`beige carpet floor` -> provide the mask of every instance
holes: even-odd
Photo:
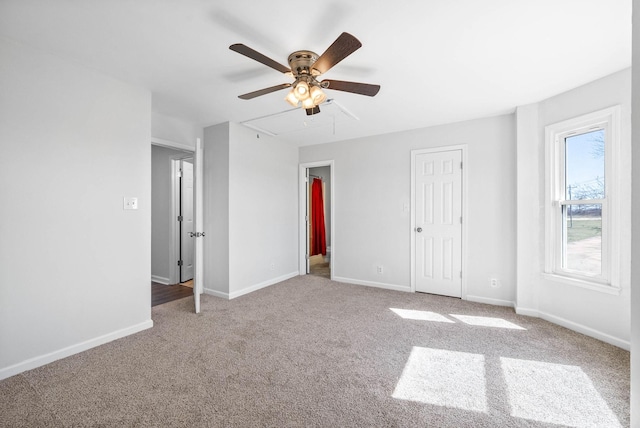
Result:
[[[517,316],[512,309],[478,304],[439,296],[405,293],[337,283],[307,274],[229,301],[203,295],[202,314],[193,314],[191,297],[152,308],[155,327],[0,382],[0,427],[154,426],[159,427],[536,427],[581,426],[617,427],[629,425],[629,352],[535,318]]]

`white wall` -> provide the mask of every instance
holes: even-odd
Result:
[[[207,293],[223,296],[229,293],[229,137],[229,122],[204,128],[203,153],[203,176],[204,222],[203,226],[205,234],[203,245],[204,259],[204,288]]]
[[[0,198],[3,202],[0,219],[0,379],[105,342],[152,326],[150,306],[150,264],[151,96],[148,92],[5,39],[0,38],[0,143],[2,150],[0,161]],[[138,198],[138,211],[123,211],[124,196]]]
[[[205,128],[205,233],[212,229],[214,238],[205,240],[205,291],[226,298],[233,298],[293,276],[297,274],[297,174],[298,152],[296,147],[261,134],[235,123],[229,123]]]
[[[151,119],[151,134],[154,139],[167,141],[182,144],[191,147],[195,149],[195,142],[197,138],[203,139],[203,127],[195,123],[155,112],[153,112]]]
[[[411,237],[410,212],[404,210],[404,205],[410,203],[410,150],[415,149],[468,144],[468,162],[464,169],[468,177],[468,217],[463,221],[468,230],[467,264],[465,274],[468,298],[501,304],[510,304],[515,301],[515,197],[515,131],[513,115],[501,116],[391,134],[300,148],[300,163],[334,159],[334,241],[335,253],[333,274],[339,280],[406,290],[410,290],[410,241]],[[489,278],[493,276],[500,279],[502,287],[490,289]],[[384,265],[384,274],[376,274],[377,264]]]
[[[633,144],[636,149],[632,150],[632,164],[636,172],[632,176],[632,217],[631,230],[632,234],[631,275],[630,285],[631,291],[631,372],[631,426],[640,426],[640,297],[640,150],[637,149],[640,145],[640,0],[633,0],[633,59],[632,68],[633,72],[632,83],[632,135]]]
[[[230,123],[230,183],[229,187],[230,207],[230,294],[236,295],[264,283],[268,283],[277,278],[291,277],[298,274],[297,258],[298,234],[297,212],[298,208],[297,182],[298,178],[298,148],[264,135],[238,124]]]
[[[626,231],[631,222],[630,209],[631,155],[630,132],[631,96],[631,71],[627,69],[533,105],[518,108],[518,248],[518,313],[536,315],[624,348],[629,348],[630,300],[630,234],[623,233],[621,244],[622,252],[621,295],[613,295],[545,279],[542,275],[544,268],[544,233],[545,151],[544,130],[545,126],[615,105],[621,105],[621,132],[622,162],[618,172],[623,189],[620,197],[622,230]]]
[[[517,143],[517,159],[516,164],[518,189],[517,196],[517,279],[516,283],[517,291],[516,299],[518,313],[538,316],[538,283],[540,274],[544,267],[540,245],[544,242],[544,227],[532,227],[532,225],[544,225],[544,207],[539,198],[544,196],[544,183],[541,179],[544,175],[544,161],[539,158],[545,154],[541,152],[541,137],[538,116],[538,104],[518,107],[516,113]]]

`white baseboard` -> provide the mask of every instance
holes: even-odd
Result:
[[[366,286],[385,289],[397,291],[411,292],[411,287],[377,282],[360,280],[342,277],[333,277],[332,279],[333,281]]]
[[[533,317],[540,317],[539,315],[539,311],[533,309],[521,307],[518,307],[516,304],[515,309],[516,314],[521,315]]]
[[[295,271],[278,277],[267,280],[262,282],[242,289],[231,293],[227,293],[212,289],[204,288],[204,293],[225,299],[230,300],[250,293],[269,286],[286,280],[294,277],[299,275],[299,271]]]
[[[205,287],[203,290],[204,294],[210,295],[228,300],[229,300],[229,294],[227,293]]]
[[[166,285],[170,285],[171,283],[169,278],[161,277],[160,276],[152,275],[151,277],[151,281]]]
[[[515,303],[511,301],[483,297],[479,296],[467,295],[466,298],[467,301],[493,305],[499,306],[514,307]]]
[[[583,325],[548,313],[527,308],[520,308],[516,307],[516,313],[522,315],[537,317],[566,328],[613,345],[628,351],[630,350],[630,342],[613,336],[595,329]]]
[[[621,339],[594,329],[554,315],[542,312],[539,312],[541,318],[545,320],[559,325],[569,329],[586,335],[626,350],[630,351],[630,342]]]
[[[296,271],[259,283],[252,286],[247,287],[241,290],[233,292],[229,294],[229,299],[233,299],[269,286],[286,280],[294,277],[299,275],[297,271]]]
[[[16,375],[25,371],[30,370],[87,350],[112,341],[147,329],[153,327],[153,322],[151,319],[141,323],[94,338],[47,354],[32,358],[16,364],[0,369],[0,380]]]

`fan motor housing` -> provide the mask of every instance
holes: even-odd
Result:
[[[317,71],[314,73],[313,65],[319,57],[315,52],[309,51],[304,50],[302,51],[296,51],[289,55],[288,60],[289,65],[293,74],[297,77],[303,75],[307,75],[318,74]]]

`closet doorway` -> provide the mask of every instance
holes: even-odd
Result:
[[[333,278],[333,270],[335,254],[333,242],[333,175],[333,161],[301,165],[301,175],[300,179],[301,187],[300,195],[301,207],[301,222],[302,228],[300,232],[301,242],[300,246],[301,250],[300,274],[307,274],[324,277],[329,279]]]

